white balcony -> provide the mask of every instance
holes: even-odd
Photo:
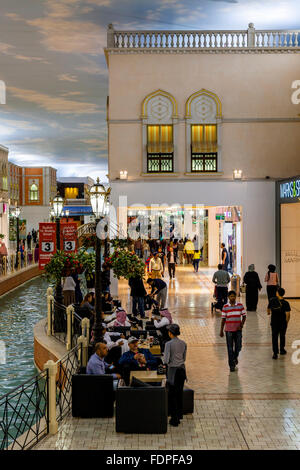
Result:
[[[112,25],[108,25],[107,38],[107,49],[128,50],[132,51],[137,49],[148,50],[158,49],[163,50],[216,50],[230,50],[243,49],[260,50],[264,49],[277,50],[287,49],[296,51],[300,51],[300,30],[255,30],[253,23],[250,23],[247,30],[200,30],[196,31],[160,30],[151,31],[147,30],[133,31],[115,31]]]
[[[86,198],[79,198],[75,199],[66,199],[65,202],[65,206],[76,206],[89,205],[89,200]]]

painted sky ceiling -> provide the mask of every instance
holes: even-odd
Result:
[[[0,0],[0,79],[6,83],[6,105],[0,105],[0,143],[10,149],[9,159],[15,163],[29,166],[50,165],[58,169],[58,176],[87,176],[104,178],[107,172],[106,98],[108,93],[107,69],[103,49],[106,45],[106,27],[111,21],[117,29],[246,29],[249,22],[254,22],[256,29],[279,29],[300,28],[300,0],[202,0]]]

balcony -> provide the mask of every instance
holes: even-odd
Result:
[[[65,206],[78,206],[89,205],[90,202],[89,201],[87,198],[79,198],[75,199],[65,199]]]
[[[179,31],[175,30],[163,31],[159,30],[151,31],[147,30],[133,31],[116,31],[111,24],[108,26],[107,35],[107,49],[110,50],[134,52],[140,50],[176,51],[176,52],[185,51],[195,52],[208,51],[223,52],[227,51],[234,52],[238,50],[248,50],[252,52],[266,51],[268,52],[277,51],[290,51],[299,52],[300,48],[300,30],[256,30],[253,23],[250,23],[247,30],[221,30],[213,31],[209,30],[187,31]]]

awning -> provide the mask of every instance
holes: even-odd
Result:
[[[148,153],[172,153],[173,151],[173,144],[171,143],[148,143],[147,149]]]
[[[66,206],[62,209],[64,213],[67,209],[69,212],[69,213],[68,217],[86,215],[93,215],[93,213],[92,206],[87,206],[81,205],[83,206],[77,205],[79,206]]]
[[[200,143],[202,142],[193,142],[192,145],[192,153],[216,153],[218,149],[216,141],[214,144],[214,142],[208,143],[210,142],[204,143],[206,142]]]

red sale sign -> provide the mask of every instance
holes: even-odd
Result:
[[[39,269],[43,270],[45,266],[50,260],[53,255],[56,251],[56,223],[39,223]]]
[[[75,223],[61,223],[60,227],[61,245],[61,250],[62,250],[68,253],[77,251],[78,244],[77,229],[77,224]]]

